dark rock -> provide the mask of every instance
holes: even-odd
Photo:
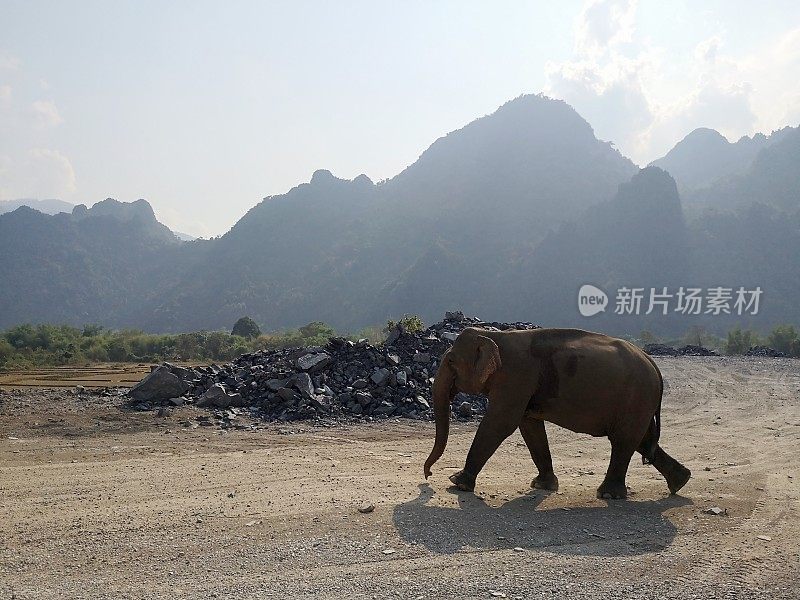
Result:
[[[685,345],[677,350],[678,354],[685,356],[718,356],[719,354],[715,351],[701,346],[689,345]]]
[[[471,403],[465,401],[460,404],[458,408],[458,414],[462,417],[467,418],[471,418],[475,412]]]
[[[198,407],[206,407],[227,408],[231,403],[231,398],[224,387],[219,384],[214,384],[200,397],[196,403]]]
[[[129,391],[130,397],[138,401],[155,401],[157,402],[164,401],[181,396],[188,392],[191,386],[187,383],[181,380],[166,367],[162,366],[158,366],[152,371]]]
[[[646,344],[643,349],[647,354],[655,356],[677,356],[678,352],[675,348],[662,344],[654,343]]]
[[[374,384],[378,386],[382,386],[386,385],[391,374],[389,370],[385,368],[380,368],[372,373],[371,379]]]
[[[354,389],[361,389],[366,388],[369,384],[369,382],[365,379],[357,379],[350,385]]]
[[[770,357],[774,358],[779,357],[784,357],[787,355],[782,352],[767,346],[754,346],[747,351],[746,356],[751,356]]]
[[[276,392],[282,388],[286,386],[287,380],[283,379],[269,379],[266,383],[267,388],[271,391]]]
[[[319,353],[314,353],[306,354],[297,359],[296,365],[298,369],[314,373],[319,371],[329,364],[331,360],[331,356],[324,352]]]
[[[309,399],[313,397],[315,393],[314,386],[310,376],[308,373],[302,372],[303,373],[298,373],[295,379],[295,387],[300,391],[302,395]]]
[[[289,402],[293,402],[297,397],[297,395],[292,389],[283,387],[277,391],[277,395],[283,400]]]

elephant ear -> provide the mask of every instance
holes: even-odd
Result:
[[[485,385],[488,378],[501,367],[501,361],[498,347],[493,340],[485,336],[477,336],[477,345],[478,349],[475,368],[475,374],[479,381],[481,386]]]

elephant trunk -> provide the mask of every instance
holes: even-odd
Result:
[[[450,415],[450,404],[456,393],[454,382],[454,373],[446,354],[442,358],[435,379],[432,391],[436,429],[436,433],[434,446],[424,466],[424,475],[426,479],[431,475],[431,466],[442,456],[448,440]]]

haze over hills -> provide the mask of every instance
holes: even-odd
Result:
[[[699,192],[716,185],[722,181],[743,175],[750,169],[763,150],[777,144],[783,148],[776,151],[772,156],[784,154],[787,139],[797,135],[798,128],[786,127],[768,134],[758,133],[751,137],[745,136],[734,143],[729,141],[715,129],[699,128],[693,131],[676,144],[666,155],[649,164],[664,169],[676,180],[680,193],[692,198]],[[774,159],[767,158],[768,163]]]
[[[763,325],[798,320],[796,258],[800,253],[799,130],[787,128],[768,137],[759,135],[731,144],[710,130],[695,130],[654,166],[641,170],[608,143],[597,140],[590,125],[565,103],[540,96],[523,96],[433,143],[412,166],[378,186],[364,175],[345,181],[322,169],[286,194],[265,198],[221,238],[180,244],[143,201],[125,205],[111,201],[52,217],[23,208],[0,217],[0,250],[7,258],[0,269],[0,327],[24,321],[91,322],[161,331],[225,328],[247,313],[268,330],[296,326],[318,319],[350,331],[407,313],[417,313],[429,321],[456,307],[488,319],[529,320],[548,325],[571,325],[614,332],[683,331],[691,323],[723,328],[735,323]],[[594,283],[612,295],[619,286],[758,286],[764,288],[764,310],[757,316],[615,316],[612,309],[587,319],[577,311],[577,289],[584,283]],[[715,209],[698,219],[686,216],[678,190]]]
[[[52,215],[60,213],[70,213],[75,205],[58,199],[35,199],[25,198],[27,199],[7,200],[0,200],[0,214],[11,212],[22,206],[30,207],[43,213]]]
[[[127,204],[108,199],[88,209],[83,205],[76,206],[71,213],[47,215],[25,206],[0,216],[0,308],[2,326],[23,322],[92,323],[116,324],[131,302],[136,302],[153,268],[168,251],[181,244],[168,228],[157,221],[149,204],[143,200]]]

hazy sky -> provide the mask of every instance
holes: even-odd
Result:
[[[542,92],[568,100],[593,126],[598,137],[612,141],[639,165],[658,157],[698,125],[717,128],[730,138],[800,123],[800,2],[609,0],[581,2],[427,2],[176,1],[0,0],[0,199],[56,197],[90,205],[108,196],[122,200],[149,199],[161,220],[177,230],[205,236],[223,233],[263,196],[283,193],[322,167],[345,179],[365,173],[375,181],[396,175],[438,137],[486,113],[522,93]]]

